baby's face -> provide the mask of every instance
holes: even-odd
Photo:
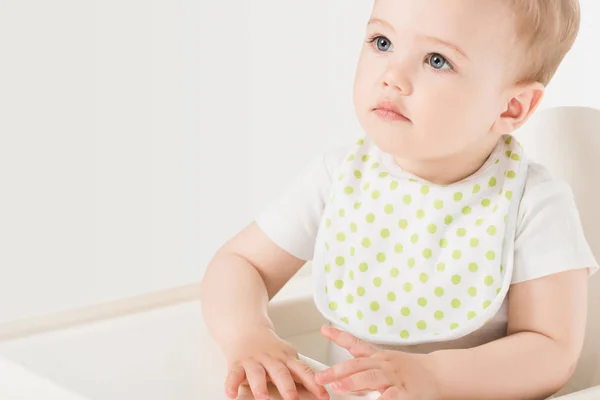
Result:
[[[480,147],[484,143],[495,143],[500,135],[492,129],[493,123],[506,108],[506,92],[511,81],[507,77],[511,73],[515,37],[514,26],[508,8],[498,0],[376,0],[355,77],[354,102],[358,119],[367,134],[382,150],[402,159],[418,161],[438,160],[464,153],[467,148]],[[393,107],[406,118],[384,110]]]

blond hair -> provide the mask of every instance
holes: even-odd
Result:
[[[571,48],[578,34],[580,25],[580,9],[579,0],[510,0],[517,23],[517,31],[518,43],[525,51],[523,60],[519,65],[518,82],[540,82],[545,85],[549,83],[566,55]]]

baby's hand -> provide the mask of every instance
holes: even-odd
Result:
[[[256,400],[268,400],[269,396],[266,382],[271,381],[277,388],[284,400],[297,400],[299,397],[295,382],[302,384],[306,389],[320,399],[329,399],[329,395],[323,386],[316,383],[314,372],[305,364],[299,360],[297,352],[287,343],[281,339],[270,329],[266,327],[261,327],[249,332],[244,332],[242,337],[230,346],[226,351],[229,365],[227,378],[225,384],[225,389],[227,396],[233,399],[237,398],[240,385],[247,382]]]

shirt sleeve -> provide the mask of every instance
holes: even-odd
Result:
[[[515,241],[515,253],[512,283],[522,282],[565,271],[585,268],[589,268],[590,276],[598,271],[598,265],[586,239],[575,200],[570,187],[567,183],[553,179],[545,168],[538,164],[532,164],[519,210],[519,221]]]
[[[325,153],[300,173],[271,204],[258,215],[256,222],[263,232],[276,244],[281,248],[296,257],[305,261],[312,260],[317,233],[326,204],[329,200],[332,183],[332,173],[341,162],[349,147],[342,148],[336,148]]]

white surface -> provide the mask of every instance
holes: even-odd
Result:
[[[351,90],[355,65],[370,7],[370,1],[310,0],[291,4],[273,0],[215,2],[116,0],[85,2],[69,0],[3,0],[0,16],[0,47],[3,57],[0,66],[0,178],[3,190],[0,202],[0,292],[6,301],[0,302],[0,322],[196,282],[218,245],[243,226],[282,189],[285,182],[324,149],[359,134],[352,107]],[[544,104],[584,104],[600,108],[600,76],[595,70],[598,53],[592,50],[600,33],[598,0],[583,0],[582,40],[554,84]]]
[[[0,398],[4,400],[37,400],[41,399],[48,400],[87,400],[82,397],[66,390],[56,385],[48,379],[33,374],[21,366],[0,357]]]

